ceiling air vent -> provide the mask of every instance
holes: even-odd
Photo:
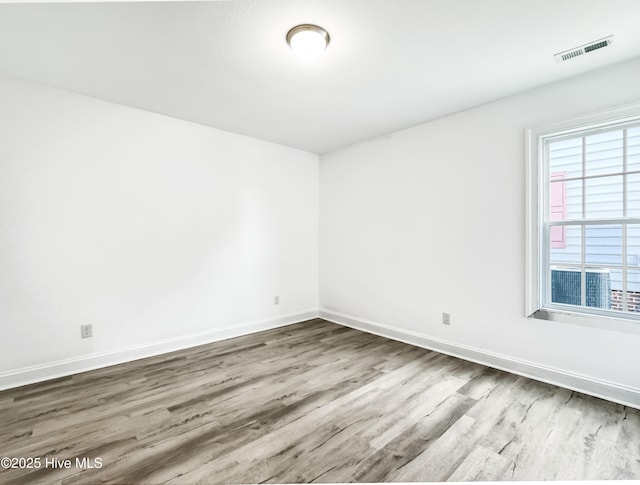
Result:
[[[594,41],[588,44],[571,49],[554,55],[554,58],[559,62],[565,61],[602,48],[609,46],[612,42],[613,35],[608,37]]]

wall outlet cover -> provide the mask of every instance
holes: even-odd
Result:
[[[92,324],[84,324],[86,325],[81,325],[81,338],[88,338],[92,337],[93,332],[92,331]]]

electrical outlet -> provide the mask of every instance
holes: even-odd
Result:
[[[442,323],[446,325],[450,325],[451,323],[451,317],[450,313],[444,312],[443,311],[442,318]]]
[[[81,325],[81,338],[88,338],[92,337],[93,334],[92,329],[92,324],[84,324],[86,325]]]
[[[274,296],[274,305],[279,305],[279,296]]]

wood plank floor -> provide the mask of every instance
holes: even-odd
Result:
[[[40,457],[41,469],[0,469],[0,483],[151,483],[155,484],[430,481],[640,479],[640,411],[319,320],[307,322],[37,384],[0,392],[0,457]],[[44,467],[45,458],[72,459],[71,469]],[[76,467],[75,458],[102,459],[102,468]]]

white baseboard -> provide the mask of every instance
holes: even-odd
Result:
[[[0,390],[12,388],[87,371],[166,353],[218,341],[288,325],[300,322],[318,317],[318,309],[310,309],[303,312],[243,324],[211,331],[174,338],[155,341],[146,344],[119,349],[112,351],[81,356],[39,365],[27,367],[0,373]]]
[[[537,380],[635,408],[640,410],[640,389],[627,386],[531,362],[469,346],[459,344],[410,331],[398,329],[381,323],[371,321],[321,308],[319,314],[320,318],[338,324],[449,355]]]
[[[459,344],[410,331],[399,329],[383,324],[325,309],[310,309],[303,312],[243,324],[212,331],[157,341],[142,345],[124,348],[108,352],[87,355],[0,373],[0,390],[12,388],[140,359],[284,326],[319,317],[331,322],[449,355],[594,396],[635,408],[640,410],[640,389],[627,386],[531,362],[469,346]]]

